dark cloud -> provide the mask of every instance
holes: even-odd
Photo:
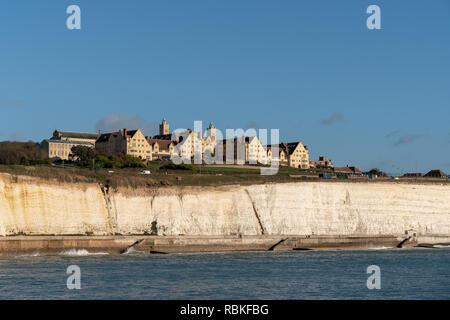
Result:
[[[390,132],[387,134],[386,135],[387,138],[389,138],[400,133],[400,132],[399,130],[395,130],[391,132]]]
[[[334,113],[328,118],[320,120],[323,125],[331,125],[338,122],[342,122],[344,118],[343,114],[341,113]]]
[[[399,139],[392,145],[397,146],[398,146],[411,143],[417,140],[422,137],[419,135],[407,135],[399,137]]]
[[[25,137],[22,133],[16,132],[17,133],[12,133],[10,136],[10,141],[21,142],[25,141]]]
[[[146,134],[154,134],[158,127],[158,124],[155,122],[148,122],[140,116],[138,115],[113,114],[109,114],[95,123],[95,127],[96,131],[105,132],[113,132],[125,128],[130,129],[128,130],[140,129]]]

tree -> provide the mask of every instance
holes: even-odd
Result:
[[[383,177],[387,176],[386,173],[383,172],[376,168],[374,168],[370,170],[369,173],[370,174],[380,176],[378,177]]]
[[[97,165],[104,168],[119,168],[123,167],[123,164],[115,159],[114,157],[107,157],[103,155],[97,155],[95,160]]]
[[[126,155],[126,164],[124,165],[125,167],[136,168],[144,168],[148,167],[142,162],[142,160],[136,157],[130,155]]]
[[[20,164],[24,165],[35,164],[30,162],[39,160],[43,160],[45,157],[45,153],[39,149],[39,144],[32,142],[12,142],[6,141],[4,142],[0,142],[0,164],[9,165],[16,165]]]
[[[93,148],[85,146],[73,146],[71,150],[71,154],[70,158],[74,161],[75,161],[81,166],[89,166],[92,164],[92,160],[95,159],[95,152]]]

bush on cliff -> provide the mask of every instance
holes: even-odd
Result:
[[[45,155],[39,148],[37,143],[31,142],[12,142],[6,141],[4,142],[0,142],[0,164],[9,165],[19,165],[40,164],[39,161],[44,160]]]
[[[129,155],[122,154],[118,154],[113,156],[97,155],[95,158],[95,162],[96,166],[106,168],[147,168],[146,164],[139,158]]]
[[[136,157],[130,156],[132,155],[127,155],[126,158],[126,162],[123,167],[134,168],[144,168],[148,167],[142,162],[142,160]]]
[[[118,160],[113,158],[114,157],[108,157],[100,155],[98,155],[95,160],[97,166],[105,168],[122,168],[123,166],[123,164],[119,161]]]
[[[165,170],[186,170],[195,171],[198,169],[194,166],[189,164],[180,164],[178,165],[173,163],[169,163],[160,167],[160,169]]]
[[[92,165],[95,158],[95,151],[92,147],[83,146],[77,145],[79,146],[73,146],[71,150],[71,153],[70,158],[79,165],[83,167],[87,167]]]

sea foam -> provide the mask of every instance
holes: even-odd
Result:
[[[83,256],[100,255],[108,255],[108,253],[104,252],[95,252],[91,253],[89,252],[85,249],[69,249],[71,250],[67,250],[60,253],[60,255],[67,256]]]

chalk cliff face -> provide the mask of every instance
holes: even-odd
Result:
[[[134,190],[103,190],[98,184],[65,184],[24,177],[14,178],[6,174],[0,174],[0,236],[21,234],[74,235],[92,234],[97,235],[124,234],[193,235],[231,235],[235,234],[250,235],[391,235],[402,234],[407,230],[414,230],[421,234],[431,234],[450,235],[450,185],[429,185],[385,183],[307,182],[245,186],[207,187],[176,187]]]
[[[110,232],[108,221],[108,212],[105,206],[105,200],[99,187],[95,184],[68,184],[52,183],[42,180],[25,177],[15,177],[5,174],[0,174],[0,235],[35,234],[51,235],[66,234],[104,234]]]

